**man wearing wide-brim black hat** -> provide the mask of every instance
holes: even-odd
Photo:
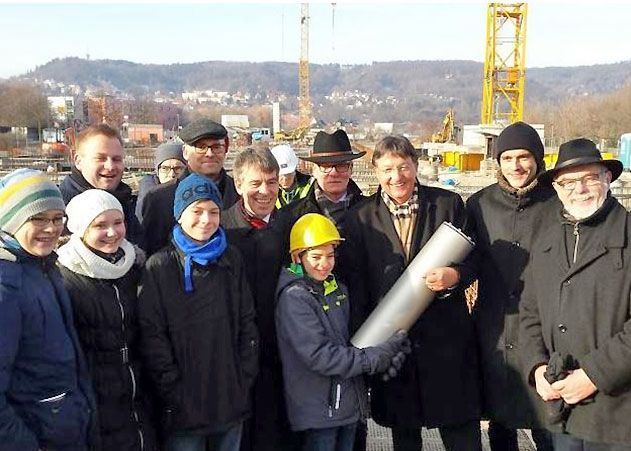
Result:
[[[561,144],[556,166],[540,176],[540,183],[552,184],[562,205],[553,205],[548,213],[544,230],[531,250],[531,259],[520,311],[520,329],[521,357],[525,375],[543,400],[558,413],[549,427],[553,432],[555,450],[595,449],[602,450],[631,450],[631,335],[631,221],[627,212],[617,200],[610,195],[610,183],[622,173],[622,164],[616,160],[603,160],[593,141],[581,138]]]
[[[364,199],[360,189],[352,179],[352,161],[361,158],[366,152],[355,153],[352,149],[349,139],[345,131],[338,129],[334,133],[318,132],[315,138],[311,155],[301,159],[313,163],[311,188],[305,198],[297,201],[280,210],[276,223],[276,227],[288,243],[291,228],[297,219],[308,213],[318,213],[323,214],[333,220],[343,236],[343,232],[345,215],[349,208]]]

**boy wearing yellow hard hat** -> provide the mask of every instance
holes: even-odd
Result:
[[[409,351],[409,342],[404,332],[397,333],[384,343],[371,348],[359,349],[350,345],[348,328],[350,309],[348,292],[345,286],[336,280],[333,271],[335,264],[335,248],[343,239],[331,220],[320,214],[310,213],[301,217],[291,229],[290,242],[291,265],[281,272],[277,289],[276,330],[283,369],[285,396],[289,420],[293,431],[304,431],[303,450],[352,451],[356,427],[359,420],[367,416],[367,402],[362,375],[384,373],[393,378],[402,363],[405,351]]]

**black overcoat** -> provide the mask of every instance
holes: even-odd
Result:
[[[478,370],[473,326],[464,297],[464,289],[471,274],[471,270],[463,266],[461,270],[462,283],[445,299],[436,299],[408,332],[414,348],[399,375],[390,381],[384,382],[377,378],[371,381],[371,409],[376,422],[385,426],[417,427],[422,426],[434,427],[459,424],[479,418]],[[346,243],[341,260],[349,282],[353,328],[361,324],[403,272],[407,265],[402,247],[388,209],[378,192],[347,214]],[[413,234],[411,258],[415,256],[443,221],[448,221],[458,227],[465,226],[465,208],[460,196],[446,190],[418,185],[420,206]]]
[[[476,243],[476,265],[479,283],[478,295],[473,314],[480,359],[483,413],[488,418],[510,428],[524,428],[543,427],[541,411],[537,412],[538,395],[523,377],[518,360],[518,339],[519,327],[518,310],[524,285],[525,270],[528,262],[530,249],[539,235],[546,233],[541,228],[548,204],[558,204],[556,195],[551,187],[536,185],[528,192],[518,195],[507,191],[498,182],[477,192],[467,200],[467,214]]]
[[[238,202],[220,216],[229,243],[235,246],[241,253],[245,266],[245,274],[252,292],[256,311],[256,319],[259,332],[260,350],[259,373],[254,386],[253,399],[253,415],[243,437],[241,450],[278,450],[283,448],[290,431],[283,393],[282,369],[276,340],[275,319],[275,291],[285,251],[281,247],[281,238],[272,228],[254,229],[242,216],[240,204]]]
[[[531,251],[531,262],[527,273],[526,288],[520,308],[520,330],[521,356],[525,374],[531,382],[534,369],[547,361],[552,352],[571,355],[599,389],[595,396],[572,408],[567,424],[567,432],[582,439],[595,442],[631,444],[631,217],[615,198],[609,198],[601,211],[594,219],[578,225],[579,240],[577,261],[569,266],[565,244],[565,231],[559,215]]]

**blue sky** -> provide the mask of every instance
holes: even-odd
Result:
[[[251,61],[298,61],[300,45],[299,19],[301,6],[298,2],[275,3],[181,3],[149,2],[130,4],[120,1],[104,3],[0,3],[0,78],[17,75],[57,57],[90,55],[92,59],[121,59],[142,63],[185,63],[213,60]],[[361,3],[350,0],[335,3],[335,27],[333,27],[333,8],[329,2],[310,3],[310,61],[316,63],[358,64],[375,61],[457,59],[483,61],[487,3],[473,1],[457,3],[451,2]],[[548,1],[529,1],[526,67],[587,65],[631,60],[631,5],[626,2]]]

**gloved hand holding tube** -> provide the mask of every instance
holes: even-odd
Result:
[[[370,347],[364,348],[363,353],[365,357],[368,371],[365,372],[371,375],[383,373],[389,370],[393,364],[393,360],[400,354],[404,355],[411,351],[411,344],[407,336],[407,331],[399,330],[383,343]],[[403,361],[399,358],[401,365]]]
[[[448,267],[462,262],[474,248],[473,241],[450,223],[443,222],[424,246],[411,262],[403,273],[376,307],[352,338],[351,343],[358,348],[365,348],[377,345],[384,342],[399,330],[409,330],[434,299],[436,293],[426,286],[425,277],[431,269]]]

